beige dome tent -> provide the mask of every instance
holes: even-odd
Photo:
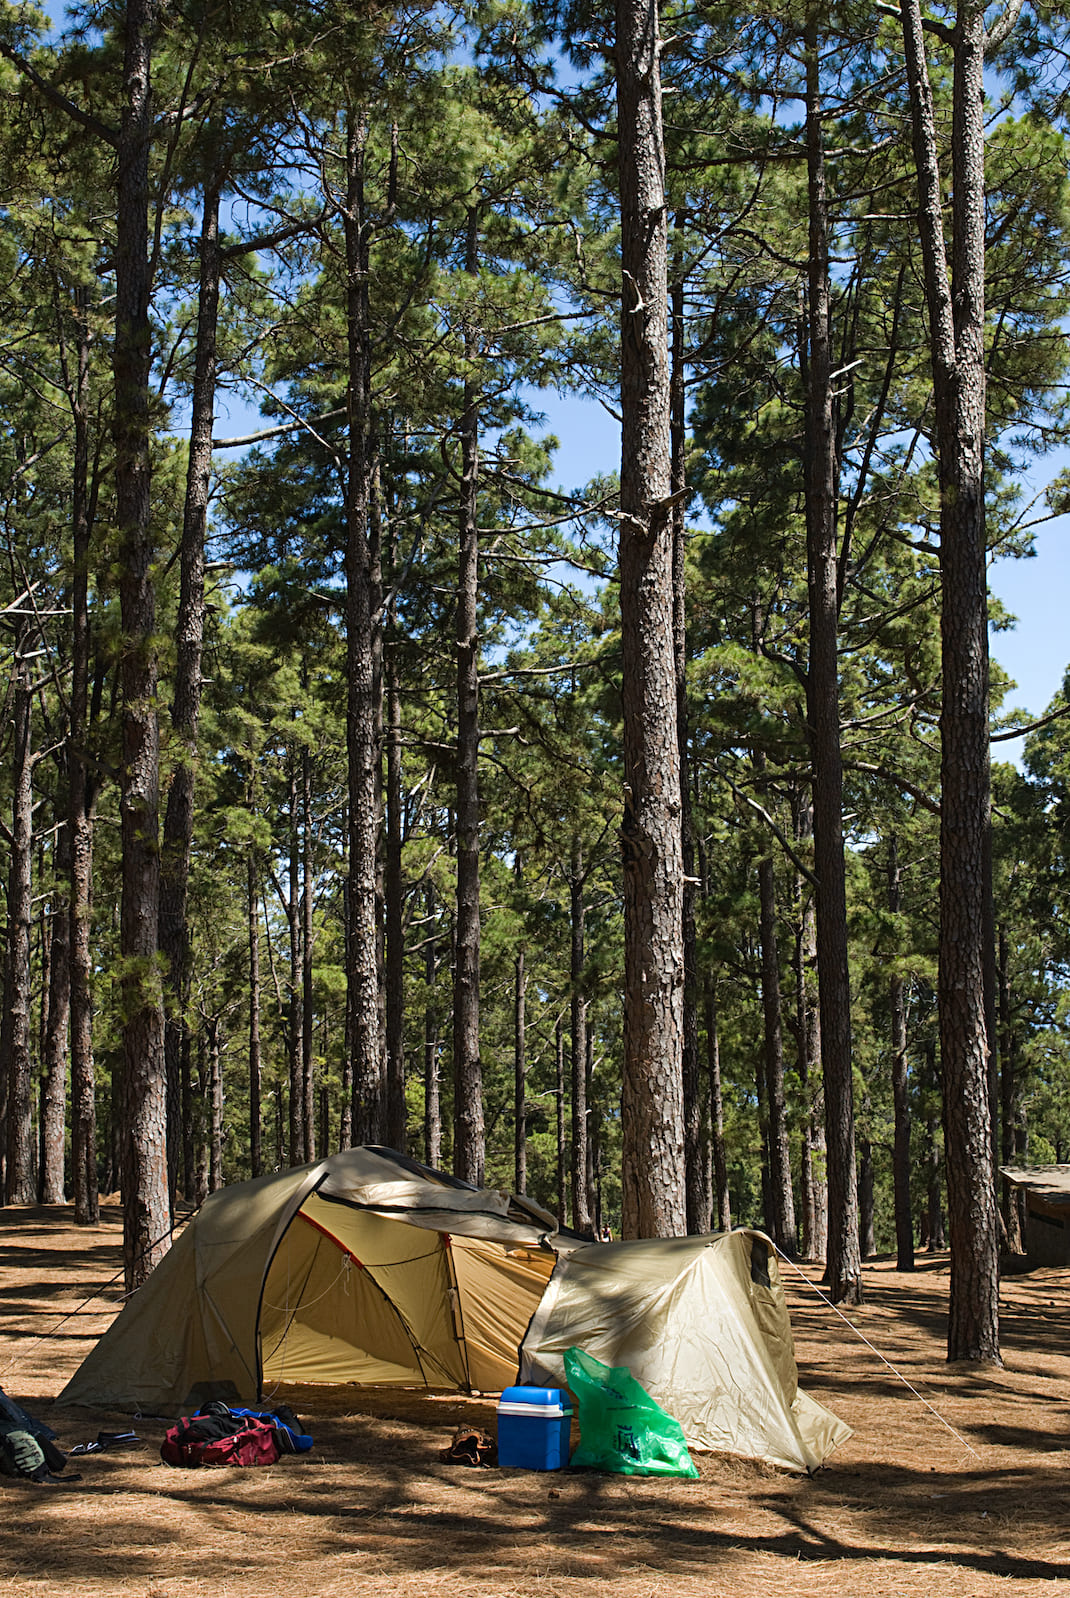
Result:
[[[387,1150],[358,1147],[318,1162],[223,1189],[210,1196],[141,1289],[133,1296],[59,1396],[63,1402],[155,1411],[194,1407],[209,1397],[250,1404],[282,1383],[354,1383],[495,1391],[515,1380],[518,1347],[557,1259],[546,1240],[557,1228],[553,1217],[530,1202],[443,1176]]]
[[[252,1404],[286,1383],[359,1384],[493,1392],[515,1382],[522,1343],[522,1380],[565,1386],[560,1356],[573,1343],[610,1364],[627,1364],[663,1407],[680,1420],[690,1445],[742,1453],[797,1469],[813,1469],[849,1431],[798,1389],[790,1326],[771,1245],[757,1233],[741,1231],[714,1237],[584,1246],[558,1232],[554,1218],[527,1199],[473,1187],[383,1149],[357,1148],[307,1166],[222,1189],[207,1200],[143,1287],[130,1299],[60,1395],[59,1402],[164,1413],[196,1407],[210,1397]]]
[[[852,1434],[848,1426],[799,1389],[791,1328],[773,1245],[761,1233],[742,1229],[719,1235],[584,1246],[562,1256],[525,1337],[521,1351],[521,1382],[564,1386],[564,1350],[576,1345],[609,1366],[625,1366],[659,1404],[679,1421],[690,1447],[757,1457],[794,1470],[815,1470],[837,1444]]]

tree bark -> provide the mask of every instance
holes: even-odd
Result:
[[[441,1166],[441,1141],[442,1131],[440,1101],[439,1060],[439,1021],[434,995],[434,987],[437,970],[437,940],[432,936],[427,939],[425,955],[425,978],[426,990],[424,1023],[424,1160],[433,1170]],[[426,913],[430,919],[434,912],[434,900],[432,892],[428,888],[425,901]]]
[[[988,849],[990,810],[986,540],[983,468],[985,417],[984,328],[985,220],[984,165],[984,11],[970,0],[960,3],[953,36],[952,267],[949,275],[943,223],[943,191],[919,0],[900,0],[919,195],[918,214],[929,316],[940,506],[942,700],[941,713],[941,853],[938,999],[951,1269],[948,1359],[1000,1364],[998,1306],[998,1225],[993,1158],[986,1002],[985,929],[990,925]]]
[[[460,432],[462,472],[458,532],[459,536],[456,629],[457,677],[457,764],[456,809],[457,839],[456,952],[454,988],[454,1173],[481,1187],[486,1156],[479,1033],[480,963],[479,759],[478,514],[480,392],[471,369],[478,352],[475,334],[469,331],[465,339],[466,372]],[[465,271],[474,277],[478,272],[478,208],[469,208]]]
[[[216,179],[205,185],[199,253],[199,298],[187,473],[180,560],[180,587],[171,724],[176,762],[168,793],[164,820],[160,875],[159,943],[166,965],[171,1006],[165,1025],[168,1175],[172,1204],[177,1187],[181,1148],[181,1062],[191,974],[192,948],[187,912],[188,887],[192,846],[205,617],[205,544],[211,468],[216,376],[216,347],[221,266],[218,231],[221,180]]]
[[[367,129],[365,114],[350,104],[347,117],[347,195],[343,214],[347,273],[347,320],[349,453],[346,492],[346,594],[348,820],[347,1054],[353,1065],[351,1137],[356,1145],[383,1141],[385,1082],[379,1011],[379,930],[377,908],[377,862],[380,826],[381,664],[379,611],[381,598],[380,556],[370,520],[373,461],[369,279],[370,237],[364,194]]]
[[[479,1043],[479,945],[480,929],[478,829],[480,804],[478,774],[479,731],[478,710],[478,553],[479,390],[471,376],[466,375],[461,423],[462,481],[459,517],[459,563],[456,629],[457,651],[457,882],[454,1008],[454,1171],[481,1186],[484,1156],[482,1073]],[[478,211],[473,207],[469,211],[465,270],[474,276],[478,270]],[[466,335],[465,359],[469,363],[476,355],[475,337]]]
[[[894,1118],[893,1151],[893,1195],[898,1271],[912,1271],[915,1266],[910,1178],[911,1170],[911,1126],[907,1037],[906,994],[904,979],[897,972],[889,980],[889,1002],[891,1022],[893,1109]],[[901,907],[900,876],[897,838],[893,832],[889,844],[888,881],[888,904],[890,913],[897,918]]]
[[[247,906],[249,997],[248,1048],[250,1175],[255,1178],[263,1172],[261,1121],[262,1071],[260,1027],[260,949],[257,856],[251,844],[247,853]]]
[[[556,1106],[557,1203],[558,1222],[563,1228],[568,1222],[568,1166],[566,1140],[566,1124],[565,1101],[566,1094],[565,1073],[565,1053],[564,1030],[560,1016],[555,1024]]]
[[[314,876],[312,838],[312,790],[311,755],[306,746],[302,751],[301,768],[301,831],[302,835],[301,940],[302,1017],[301,1032],[301,1087],[303,1102],[304,1162],[308,1163],[315,1159],[316,1100],[314,1074],[314,1028],[315,1016],[313,982],[314,931],[313,922],[313,896]]]
[[[822,1061],[826,1124],[829,1218],[825,1277],[833,1302],[860,1303],[862,1296],[855,1161],[851,1015],[843,830],[843,781],[839,702],[838,643],[839,594],[836,527],[837,455],[833,419],[828,222],[819,73],[819,43],[816,23],[811,17],[805,29],[806,85],[806,130],[809,218],[805,474],[810,636],[807,682],[808,722],[813,771],[817,949]]]
[[[585,1234],[591,1231],[590,1194],[588,1185],[587,1008],[585,986],[585,914],[584,893],[586,884],[581,839],[574,833],[572,841],[569,880],[571,937],[570,942],[570,1042],[572,1090],[571,1109],[571,1175],[572,1225],[575,1230]]]
[[[387,649],[384,664],[387,714],[386,853],[384,880],[386,945],[386,1137],[388,1145],[404,1154],[407,1143],[407,1116],[405,1086],[404,1005],[404,929],[403,925],[401,715],[396,651]]]
[[[527,1078],[526,1025],[526,974],[525,951],[522,944],[514,960],[514,1175],[515,1193],[522,1195],[526,1193],[527,1171],[527,1128],[526,1105]]]
[[[32,897],[32,822],[33,812],[32,689],[30,677],[28,628],[21,621],[16,638],[13,665],[12,819],[7,890],[7,935],[4,1014],[0,1034],[0,1056],[7,1081],[6,1126],[5,1204],[34,1204],[37,1198],[33,1130],[33,1081],[30,1044]]]
[[[701,1234],[709,1230],[711,1201],[703,1136],[703,1099],[699,1072],[697,946],[695,903],[695,855],[689,770],[689,733],[687,676],[686,563],[686,325],[682,265],[679,251],[674,251],[674,268],[670,296],[671,330],[670,371],[670,427],[672,526],[673,619],[678,749],[681,803],[683,999],[682,1073],[685,1163],[685,1197],[688,1233]]]
[[[622,1136],[623,1231],[626,1237],[683,1235],[687,1228],[682,1079],[684,968],[680,772],[677,730],[672,574],[670,387],[668,364],[667,225],[657,6],[648,0],[617,0],[615,50],[622,251],[621,370],[622,447],[619,548],[624,764],[623,848],[625,964]]]
[[[56,805],[56,838],[53,862],[54,883],[45,932],[49,942],[47,1015],[43,1044],[44,1076],[40,1135],[39,1198],[44,1205],[65,1203],[65,1144],[69,1023],[70,1017],[70,886],[71,851],[68,796],[63,783]]]
[[[716,993],[714,981],[708,974],[705,981],[706,1055],[710,1105],[711,1135],[714,1181],[714,1206],[713,1219],[718,1232],[731,1230],[731,1214],[724,1135],[722,1086],[721,1081]]]
[[[90,638],[88,587],[91,528],[89,481],[89,335],[85,290],[76,293],[77,377],[73,401],[74,451],[72,486],[72,619],[70,721],[68,745],[69,825],[71,856],[70,903],[70,974],[71,1178],[75,1220],[78,1225],[95,1225],[99,1217],[96,1136],[95,1076],[92,1047],[91,954],[91,899],[95,781],[90,778],[88,765]]]
[[[291,750],[289,757],[288,790],[289,807],[288,824],[288,843],[289,849],[286,911],[289,949],[288,995],[286,1029],[286,1043],[289,1114],[289,1165],[299,1165],[304,1157],[306,1133],[304,1120],[306,1103],[303,1085],[301,1048],[303,1032],[303,1016],[301,884],[300,808],[297,754]]]
[[[126,0],[124,30],[123,105],[117,153],[113,439],[122,634],[122,776],[121,780],[123,1059],[124,1063],[123,1178],[125,1279],[128,1291],[143,1282],[170,1245],[166,1138],[167,1120],[162,981],[157,964],[159,897],[159,781],[158,668],[152,522],[149,392],[152,342],[150,319],[151,272],[148,250],[149,155],[153,126],[151,51],[158,18],[158,0]]]
[[[772,857],[766,853],[758,863],[764,1053],[763,1058],[769,1170],[769,1222],[773,1239],[785,1253],[794,1254],[796,1245],[794,1210],[784,1086],[784,1070],[779,957],[776,917],[774,871]]]

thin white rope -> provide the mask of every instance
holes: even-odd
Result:
[[[872,1352],[968,1451],[979,1462],[982,1457],[972,1446],[911,1383],[872,1343],[829,1297],[821,1290],[774,1241],[773,1246],[779,1256],[794,1269],[803,1282],[807,1284],[829,1308],[833,1310]]]

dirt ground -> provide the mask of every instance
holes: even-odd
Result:
[[[76,1485],[41,1487],[0,1478],[0,1598],[72,1598],[102,1594],[149,1598],[418,1598],[604,1598],[703,1598],[846,1594],[875,1598],[1070,1595],[1070,1269],[1007,1278],[1002,1294],[1003,1371],[948,1367],[944,1358],[947,1260],[922,1257],[914,1275],[899,1275],[883,1261],[866,1266],[866,1303],[850,1320],[955,1429],[955,1436],[806,1284],[785,1267],[802,1384],[855,1428],[821,1473],[807,1479],[723,1456],[699,1455],[700,1480],[655,1482],[585,1472],[545,1474],[446,1466],[437,1455],[461,1420],[493,1426],[491,1401],[291,1388],[284,1393],[317,1439],[312,1455],[259,1470],[177,1471],[158,1460],[163,1421],[135,1420],[144,1448],[84,1457]],[[108,1206],[98,1229],[75,1229],[69,1209],[0,1210],[0,1386],[56,1428],[62,1447],[131,1425],[128,1416],[57,1407],[51,1400],[116,1311],[119,1284],[100,1289],[120,1268],[121,1216]]]

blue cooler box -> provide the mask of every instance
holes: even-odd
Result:
[[[514,1386],[503,1390],[497,1408],[498,1466],[537,1470],[557,1470],[568,1465],[570,1453],[571,1401],[567,1391],[527,1386]]]

